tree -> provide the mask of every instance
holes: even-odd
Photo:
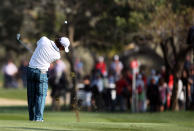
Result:
[[[194,11],[190,8],[186,8],[183,10],[176,9],[174,8],[176,7],[172,6],[172,3],[166,2],[166,3],[161,5],[157,7],[155,12],[151,14],[151,18],[152,22],[150,22],[148,26],[143,26],[143,30],[151,35],[153,39],[153,43],[160,45],[163,53],[163,57],[167,71],[168,72],[173,74],[174,78],[174,87],[172,93],[172,109],[175,110],[177,103],[178,84],[178,80],[181,76],[182,71],[185,58],[188,53],[192,48],[190,44],[189,47],[186,43],[187,34],[189,26],[193,25],[191,20],[194,15]],[[181,5],[181,9],[184,7],[182,6]],[[178,5],[177,8],[179,7]]]
[[[14,42],[16,37],[15,37],[22,24],[23,19],[23,15],[22,8],[23,10],[23,5],[18,4],[18,2],[14,1],[10,2],[12,1],[7,0],[3,0],[1,1],[0,2],[1,5],[0,10],[0,22],[1,20],[0,29],[0,35],[1,45],[7,52],[11,52],[9,51],[13,50],[17,52],[19,51],[18,46],[16,43],[17,42]],[[13,8],[16,7],[18,8]]]

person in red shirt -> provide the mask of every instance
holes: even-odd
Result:
[[[170,74],[169,79],[168,86],[167,99],[167,104],[166,102],[167,106],[167,109],[169,109],[171,105],[171,99],[173,87],[174,82],[174,78],[172,74]]]
[[[126,110],[126,107],[125,102],[128,98],[129,100],[129,91],[128,86],[129,88],[128,82],[126,80],[124,75],[121,75],[120,79],[116,82],[116,88],[117,102],[119,105],[120,111],[122,111]]]
[[[101,55],[98,59],[98,61],[95,66],[95,69],[100,71],[104,77],[105,76],[107,75],[106,65],[104,61],[104,57],[102,56]]]

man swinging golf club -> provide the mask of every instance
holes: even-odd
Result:
[[[68,38],[64,37],[57,36],[54,41],[51,40],[44,36],[40,38],[41,39],[37,42],[37,46],[31,58],[27,72],[27,94],[28,102],[29,120],[32,121],[43,121],[43,115],[44,109],[48,86],[48,81],[47,72],[49,67],[52,62],[57,60],[60,59],[60,51],[65,50],[65,52],[69,52],[69,48],[70,42]]]

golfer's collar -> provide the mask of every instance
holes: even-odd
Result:
[[[59,49],[53,41],[51,41],[50,40],[51,44],[56,51],[60,52],[60,50]]]

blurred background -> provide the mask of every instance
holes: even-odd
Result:
[[[189,28],[194,24],[194,4],[193,0],[137,0],[66,0],[0,0],[0,65],[1,69],[0,80],[0,106],[27,105],[26,100],[26,68],[32,54],[16,41],[16,34],[20,32],[22,41],[33,50],[36,48],[36,42],[44,35],[53,41],[57,33],[63,34],[69,38],[71,42],[71,48],[69,54],[62,53],[62,59],[57,61],[50,66],[49,73],[49,89],[47,97],[47,104],[51,109],[56,111],[63,110],[71,110],[75,105],[79,110],[90,111],[110,111],[149,112],[161,112],[167,110],[194,110],[194,61],[192,44],[186,42]]]

